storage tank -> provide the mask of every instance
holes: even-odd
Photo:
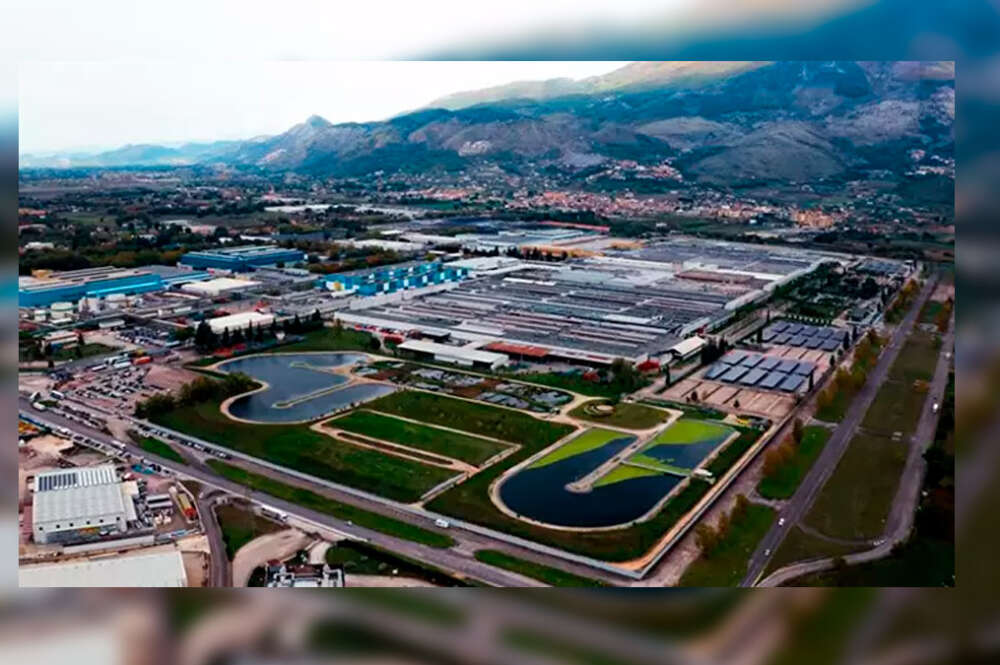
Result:
[[[48,311],[43,308],[36,308],[33,313],[33,320],[36,322],[43,322],[47,320],[48,316]]]
[[[63,318],[71,316],[75,309],[75,308],[72,302],[64,301],[59,301],[52,303],[50,309],[53,318]]]
[[[119,309],[126,303],[126,296],[121,293],[116,293],[106,296],[106,302],[108,309]]]

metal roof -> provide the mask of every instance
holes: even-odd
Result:
[[[718,362],[709,368],[703,377],[710,380],[716,379],[730,370],[732,367],[723,362]]]
[[[763,356],[759,354],[753,353],[748,353],[740,364],[745,367],[754,367],[762,361]]]
[[[820,348],[824,351],[830,352],[835,350],[841,346],[842,342],[837,339],[831,338],[823,341]]]
[[[76,528],[84,526],[83,522],[90,518],[121,514],[124,519],[129,513],[126,506],[120,483],[74,487],[52,491],[44,491],[36,493],[33,500],[32,520],[34,524],[59,522],[61,528]],[[74,522],[74,527],[70,526],[69,522]]]
[[[35,492],[41,492],[73,488],[117,483],[118,479],[114,465],[105,464],[97,466],[68,469],[59,469],[37,473],[35,477]]]
[[[188,582],[181,553],[178,549],[167,551],[109,558],[77,560],[60,563],[19,567],[19,586],[26,587],[186,587]]]
[[[409,340],[398,346],[399,349],[459,358],[491,364],[497,362],[505,362],[510,358],[505,354],[497,353],[435,343],[422,340]]]
[[[751,369],[740,379],[739,383],[746,385],[754,385],[764,378],[766,373],[765,371],[758,369]]]
[[[778,333],[785,331],[789,325],[789,323],[784,321],[779,321],[774,323],[769,326],[769,330]]]
[[[765,356],[757,366],[759,369],[768,370],[772,370],[780,364],[781,360],[779,357],[773,356]]]
[[[813,372],[816,366],[814,363],[807,361],[799,361],[796,367],[792,371],[793,374],[802,375],[807,375]]]
[[[786,374],[791,372],[797,367],[798,361],[791,359],[787,358],[780,361],[779,365],[778,365],[775,370]]]
[[[746,352],[735,350],[731,350],[721,357],[721,361],[727,364],[733,365],[740,364],[746,355]]]

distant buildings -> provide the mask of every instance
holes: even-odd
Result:
[[[269,326],[274,320],[273,314],[265,314],[254,311],[250,311],[209,319],[207,322],[213,332],[217,334],[222,334],[227,329],[232,332],[239,330],[244,330],[252,324],[256,327]]]
[[[476,348],[452,346],[423,340],[409,340],[397,346],[399,350],[436,361],[477,368],[494,370],[509,364],[509,356],[505,354],[481,350]]]
[[[324,279],[327,288],[332,291],[351,291],[363,296],[393,293],[399,291],[435,285],[450,282],[456,282],[466,278],[469,272],[466,267],[456,267],[436,261],[416,262],[328,275]]]
[[[61,272],[38,271],[30,277],[24,276],[19,278],[18,304],[22,307],[46,307],[58,302],[76,301],[82,298],[105,298],[112,295],[130,295],[160,291],[176,284],[208,278],[208,273],[159,266],[139,269],[125,269],[108,266]]]
[[[180,264],[199,269],[211,269],[226,270],[234,272],[246,272],[259,267],[275,265],[279,263],[287,264],[300,262],[305,259],[305,253],[299,250],[282,248],[275,245],[265,245],[263,246],[244,246],[189,252],[183,255],[180,260]]]

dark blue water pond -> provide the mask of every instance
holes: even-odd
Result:
[[[321,354],[282,354],[245,357],[227,361],[219,365],[219,370],[226,372],[241,372],[269,385],[265,390],[238,398],[229,405],[229,413],[239,418],[262,422],[275,423],[311,420],[353,403],[362,402],[391,392],[395,389],[387,385],[368,383],[335,388],[348,381],[346,377],[324,370],[363,360],[358,354],[325,353]]]
[[[655,444],[641,452],[646,455],[668,464],[685,469],[694,469],[701,463],[703,459],[723,441],[730,436],[732,432],[727,432],[715,438],[689,444]]]
[[[524,469],[503,482],[499,490],[500,497],[509,509],[522,516],[553,525],[577,527],[593,527],[610,526],[627,522],[642,516],[647,512],[681,481],[680,477],[665,474],[635,478],[593,488],[590,492],[580,493],[568,491],[564,486],[584,476],[615,455],[633,441],[635,437],[622,437],[596,449],[553,463],[532,469]]]

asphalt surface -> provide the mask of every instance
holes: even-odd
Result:
[[[814,464],[756,549],[749,560],[747,573],[741,582],[741,586],[754,586],[787,534],[808,512],[820,491],[835,469],[868,410],[912,328],[921,308],[936,286],[936,280],[928,280],[904,318],[894,331],[888,343],[862,389],[854,398],[845,415]]]
[[[268,505],[305,520],[347,534],[417,561],[478,582],[493,586],[532,587],[547,586],[537,580],[487,565],[476,560],[473,555],[476,549],[491,548],[509,550],[506,544],[458,533],[457,529],[447,531],[459,544],[449,549],[433,548],[425,545],[383,534],[283,500],[261,492],[256,492],[197,467],[166,460],[126,442],[126,450],[135,457],[148,459],[165,468],[214,488],[261,503]],[[33,408],[27,399],[19,398],[19,409],[40,419],[86,435],[102,443],[110,443],[112,439],[110,435],[65,418],[49,411],[39,411]],[[315,487],[318,493],[334,496],[327,488]],[[355,497],[344,497],[344,503],[359,504]],[[386,510],[377,510],[374,504],[371,510],[383,514],[391,514]],[[421,524],[425,528],[433,529],[431,525]],[[412,514],[406,521],[414,522]]]
[[[210,547],[210,564],[209,577],[207,586],[214,587],[232,587],[232,574],[231,565],[227,556],[225,544],[215,511],[216,502],[225,496],[221,493],[202,490],[196,498],[197,508],[201,517],[204,532]]]

